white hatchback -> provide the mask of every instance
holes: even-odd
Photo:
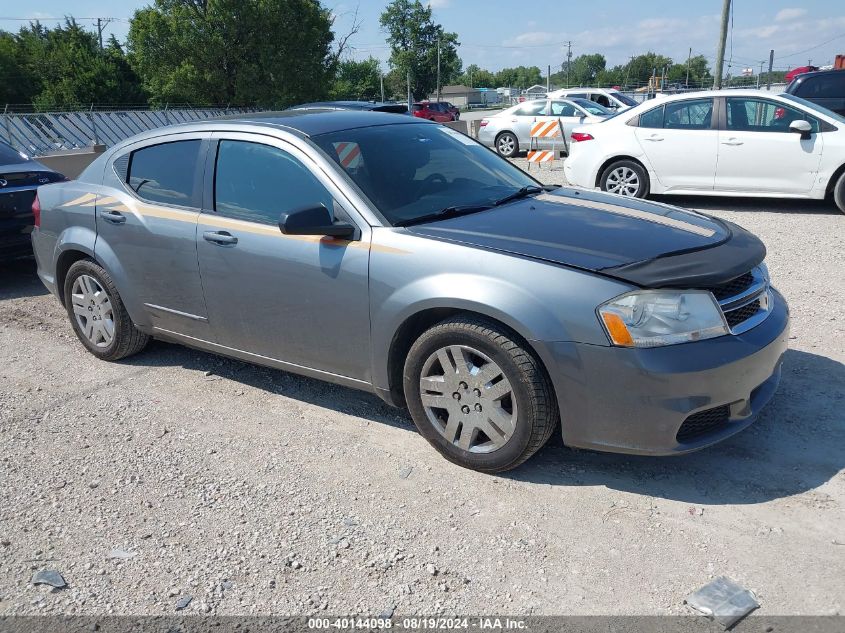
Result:
[[[570,155],[564,166],[569,184],[628,196],[643,197],[649,193],[822,199],[831,193],[841,210],[845,213],[845,117],[794,96],[755,90],[727,90],[689,93],[647,102],[596,125],[574,129],[571,138]]]

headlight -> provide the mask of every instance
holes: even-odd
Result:
[[[599,307],[598,313],[613,344],[619,346],[644,348],[662,346],[706,339],[727,335],[729,331],[721,310],[710,292],[704,291],[636,291],[618,297]]]

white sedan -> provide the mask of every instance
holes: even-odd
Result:
[[[841,211],[845,212],[845,117],[789,94],[778,95],[758,90],[727,90],[690,93],[649,101],[596,125],[578,128],[572,132],[570,154],[564,166],[569,184],[628,196],[643,197],[649,194],[679,194],[822,199],[831,193]]]

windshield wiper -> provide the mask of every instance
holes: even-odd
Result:
[[[399,221],[392,223],[397,227],[405,227],[426,222],[442,220],[468,214],[487,210],[493,207],[487,203],[482,205],[459,205],[447,207],[432,213],[422,215],[417,217]]]
[[[527,185],[529,186],[524,186],[515,192],[493,202],[493,206],[500,206],[512,201],[545,191],[551,191],[560,187],[557,185],[543,185],[545,186]]]

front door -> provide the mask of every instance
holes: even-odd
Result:
[[[714,123],[714,101],[711,97],[676,101],[659,106],[640,115],[638,126],[635,133],[639,143],[659,182],[668,191],[713,191],[718,151],[718,131]]]
[[[278,226],[279,215],[302,207],[323,204],[337,215],[345,213],[339,204],[343,196],[325,174],[318,171],[304,153],[283,141],[243,134],[220,134],[205,176],[214,179],[213,187],[206,186],[207,199],[199,219],[196,244],[209,318],[217,344],[287,363],[362,380],[369,380],[369,310],[368,287],[369,228],[356,221],[361,230],[359,240],[347,241],[318,236],[294,236],[282,234]]]
[[[715,187],[720,191],[739,191],[766,194],[782,194],[809,195],[817,177],[823,149],[823,135],[819,134],[820,124],[818,120],[800,110],[775,101],[756,97],[726,97],[725,129],[719,132],[719,153]],[[789,130],[789,124],[796,120],[806,120],[811,124],[812,132],[807,139]]]

